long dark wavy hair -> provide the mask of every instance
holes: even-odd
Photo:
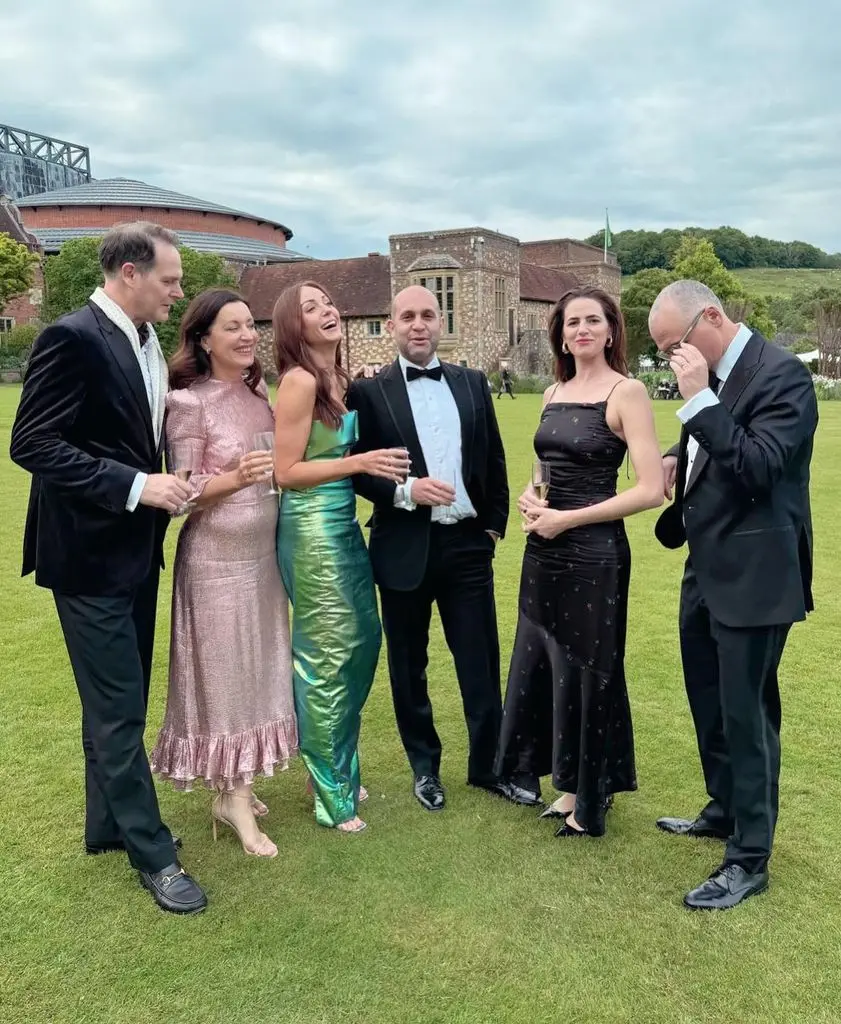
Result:
[[[342,405],[333,397],[331,385],[331,373],[317,364],[304,334],[304,322],[300,298],[303,287],[316,288],[333,301],[326,289],[315,281],[304,281],[288,286],[278,297],[273,312],[274,353],[279,380],[293,367],[301,367],[313,375],[317,381],[314,417],[333,429],[339,428],[344,411]],[[337,343],[334,372],[345,396],[350,384],[349,374],[341,365],[340,343]],[[338,309],[336,315],[341,323]]]
[[[180,327],[179,345],[169,361],[170,386],[173,390],[187,388],[195,382],[209,379],[212,370],[210,357],[202,347],[201,343],[211,330],[221,310],[228,304],[245,301],[242,295],[230,289],[214,288],[202,292],[191,301],[183,316]],[[243,380],[255,394],[262,377],[260,361],[256,358],[243,375]]]
[[[561,296],[550,314],[549,323],[549,338],[555,361],[555,379],[559,382],[566,382],[575,376],[575,361],[573,355],[563,350],[563,331],[566,309],[570,302],[581,298],[591,299],[599,303],[609,326],[610,346],[605,349],[605,360],[611,368],[624,376],[628,376],[626,334],[624,322],[619,306],[611,296],[601,289],[591,286],[580,286],[569,290]]]

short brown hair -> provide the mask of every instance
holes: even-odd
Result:
[[[161,242],[177,247],[180,243],[176,234],[160,225],[152,222],[140,221],[116,225],[109,230],[103,238],[99,248],[99,260],[105,277],[112,277],[119,273],[122,266],[127,263],[134,264],[140,272],[145,273],[153,268],[155,261],[155,243]]]
[[[624,376],[628,376],[626,335],[624,321],[619,306],[611,296],[601,289],[591,286],[580,286],[569,290],[560,298],[551,312],[549,320],[549,339],[555,360],[555,379],[560,382],[566,382],[575,375],[575,361],[573,356],[563,350],[563,330],[566,308],[572,300],[585,298],[594,300],[600,305],[609,326],[611,342],[605,353],[606,361],[610,367]]]

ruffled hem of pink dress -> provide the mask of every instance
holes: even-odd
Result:
[[[230,790],[240,785],[250,785],[258,776],[271,777],[278,770],[286,770],[290,759],[298,754],[297,724],[294,717],[270,723],[242,733],[230,735],[184,737],[162,728],[150,758],[150,767],[155,774],[168,781],[178,790],[191,791],[195,782],[210,788]]]

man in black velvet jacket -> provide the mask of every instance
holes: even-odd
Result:
[[[169,518],[190,495],[186,484],[162,472],[164,406],[167,388],[167,365],[151,324],[167,320],[172,304],[182,297],[180,257],[175,236],[158,225],[143,222],[115,227],[104,238],[99,253],[105,281],[86,305],[42,331],[33,348],[12,433],[11,458],[32,475],[24,542],[23,576],[34,571],[36,584],[52,590],[82,705],[82,738],[86,767],[85,848],[90,855],[125,849],[143,884],[163,910],[191,914],[207,906],[203,891],[177,863],[176,840],[162,822],[143,741],[153,650],[157,594],[163,541]]]
[[[794,356],[766,342],[757,332],[728,320],[716,295],[697,281],[677,281],[662,291],[652,307],[648,324],[657,347],[669,360],[686,403],[677,413],[683,425],[680,441],[664,458],[667,497],[676,496],[657,522],[656,535],[667,548],[689,545],[680,601],[680,638],[685,684],[694,722],[709,802],[695,819],[661,818],[657,826],[669,833],[726,840],[724,861],[708,880],[686,895],[684,902],[691,909],[726,909],[767,888],[769,860],[778,811],[781,711],[777,672],[790,626],[811,611],[812,544],[809,487],[813,439],[819,415],[810,371]]]
[[[414,472],[402,486],[368,476],[355,477],[355,489],[374,504],[369,549],[375,579],[379,587],[397,724],[415,777],[414,794],[425,809],[440,810],[446,799],[439,775],[441,744],[434,726],[426,674],[429,627],[433,602],[437,604],[461,691],[469,737],[468,783],[508,797],[509,793],[494,775],[493,764],[501,719],[500,667],[492,566],[495,544],[504,534],[510,507],[504,452],[487,383],[479,371],[439,361],[436,353],[443,324],[437,298],[425,288],[412,285],[395,296],[388,326],[399,350],[398,359],[373,379],[353,381],[347,405],[358,412],[359,451],[398,446],[407,447]]]

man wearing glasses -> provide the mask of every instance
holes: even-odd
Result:
[[[810,460],[818,416],[812,377],[801,361],[725,315],[718,296],[701,283],[685,279],[668,285],[657,297],[649,315],[649,330],[661,354],[669,360],[685,404],[676,412],[683,425],[680,442],[664,456],[665,495],[674,500],[657,521],[656,536],[669,549],[689,545],[681,593],[679,630],[684,677],[709,801],[695,819],[660,818],[656,825],[668,833],[725,840],[724,861],[707,880],[684,896],[689,909],[727,909],[768,888],[768,867],[778,810],[781,711],[777,672],[790,626],[811,611],[812,539],[809,493]]]

